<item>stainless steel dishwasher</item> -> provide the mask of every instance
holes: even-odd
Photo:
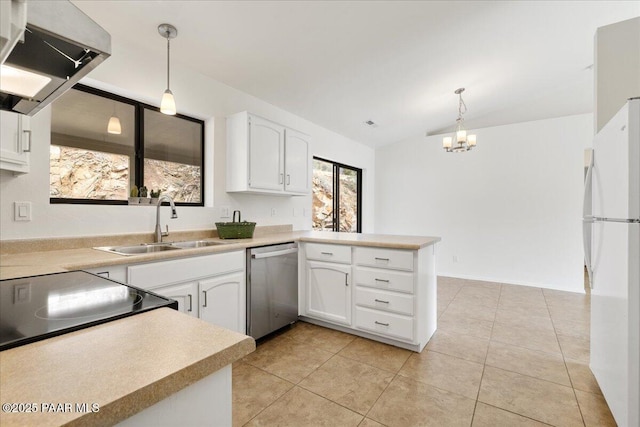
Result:
[[[281,244],[247,249],[247,334],[257,339],[298,320],[298,247],[296,243]]]

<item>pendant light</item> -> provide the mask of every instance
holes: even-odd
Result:
[[[121,133],[121,123],[117,115],[116,116],[115,102],[114,104],[114,110],[112,115],[109,120],[108,124],[107,131],[109,134],[113,134],[120,135]]]
[[[453,92],[459,96],[459,103],[457,123],[457,128],[454,136],[443,137],[443,148],[448,152],[465,152],[473,149],[476,145],[476,135],[467,135],[467,131],[465,129],[463,124],[464,120],[462,116],[467,110],[466,105],[462,99],[462,92],[464,92],[465,88],[460,88]],[[453,146],[454,138],[457,145]]]
[[[167,39],[167,87],[162,97],[160,110],[163,114],[172,115],[176,115],[176,107],[174,97],[170,89],[170,40],[177,36],[177,30],[173,25],[164,23],[158,26],[158,32],[162,37]]]

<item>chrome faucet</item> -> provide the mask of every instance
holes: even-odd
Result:
[[[164,195],[159,197],[157,204],[156,218],[155,237],[155,242],[158,243],[162,242],[162,238],[169,235],[168,226],[167,224],[166,228],[166,232],[162,232],[160,224],[160,209],[162,202],[166,200],[170,203],[171,211],[171,218],[174,219],[178,218],[174,202],[170,196]]]

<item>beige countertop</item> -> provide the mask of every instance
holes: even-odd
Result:
[[[35,413],[0,413],[0,426],[114,425],[243,357],[255,350],[255,341],[250,337],[216,326],[167,308],[163,308],[0,352],[0,403],[34,403],[39,411]],[[99,411],[86,413],[71,411],[42,413],[42,404],[54,404],[58,403],[98,404]]]
[[[345,233],[306,231],[287,231],[262,235],[251,239],[225,240],[214,238],[208,240],[218,240],[223,244],[207,247],[175,250],[128,256],[119,255],[93,249],[89,246],[72,249],[64,249],[64,239],[41,243],[33,241],[28,245],[22,245],[33,251],[17,253],[7,253],[0,256],[0,279],[5,279],[50,273],[138,263],[240,250],[248,248],[294,241],[401,249],[416,250],[440,241],[440,237]],[[106,246],[105,242],[94,238],[86,244],[94,246]],[[33,249],[43,248],[38,251]]]

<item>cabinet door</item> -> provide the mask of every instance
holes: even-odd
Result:
[[[311,261],[306,261],[306,315],[320,319],[351,326],[351,266]]]
[[[286,129],[285,136],[285,191],[300,194],[308,194],[310,190],[310,170],[309,137],[295,130]]]
[[[178,284],[149,289],[150,291],[175,300],[178,302],[178,311],[194,317],[198,317],[198,282],[188,282],[186,283]]]
[[[30,118],[16,113],[0,111],[0,131],[0,169],[23,173],[29,172],[29,154],[31,143]]]
[[[246,333],[246,299],[245,276],[244,272],[239,272],[199,281],[200,313],[200,318],[210,323],[244,334]]]
[[[284,127],[255,116],[249,116],[249,187],[254,189],[283,191],[284,187]]]

